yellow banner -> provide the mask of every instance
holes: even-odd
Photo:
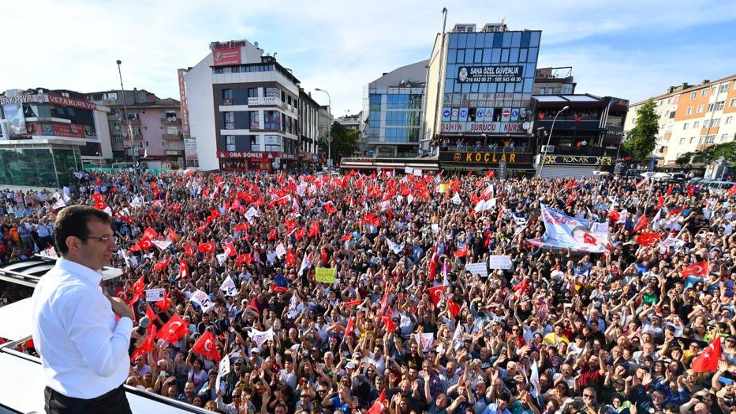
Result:
[[[315,272],[315,278],[317,282],[325,283],[330,284],[334,283],[336,279],[336,268],[330,268],[316,267]]]
[[[449,184],[447,183],[440,183],[438,189],[439,193],[446,193],[449,189]]]

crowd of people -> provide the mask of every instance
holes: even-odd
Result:
[[[150,175],[132,172],[115,175],[87,175],[64,194],[3,193],[0,259],[5,263],[23,258],[50,246],[54,209],[59,203],[92,205],[112,214],[118,252],[112,264],[125,272],[109,289],[130,303],[136,313],[127,384],[220,413],[461,413],[465,414],[572,413],[736,413],[736,341],[734,281],[736,274],[736,191],[711,192],[693,185],[646,182],[617,177],[578,179],[499,178],[487,175],[320,174],[316,175],[201,173]],[[608,243],[602,254],[550,248],[528,240],[544,240],[545,227],[540,215],[541,203],[569,216],[608,224]],[[510,269],[490,265],[488,259],[501,256],[511,260]]]

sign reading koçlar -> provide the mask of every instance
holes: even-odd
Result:
[[[501,66],[459,66],[457,80],[461,83],[503,83],[507,82],[516,83],[521,82],[523,78],[523,65],[505,65]]]

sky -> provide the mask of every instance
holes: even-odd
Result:
[[[121,59],[125,89],[145,89],[162,98],[179,98],[176,70],[196,65],[209,51],[209,42],[243,39],[258,43],[267,54],[277,53],[278,62],[291,69],[305,90],[326,89],[330,93],[335,116],[361,111],[365,87],[383,73],[429,57],[435,35],[442,30],[442,7],[448,7],[447,29],[458,23],[473,23],[479,26],[504,19],[510,30],[533,29],[543,31],[538,66],[572,66],[578,93],[614,96],[635,101],[662,93],[671,85],[717,79],[736,73],[736,57],[733,40],[736,36],[736,0],[650,0],[584,1],[562,0],[502,2],[486,0],[464,1],[377,0],[361,2],[339,0],[283,1],[182,0],[172,1],[54,0],[0,1],[6,36],[0,60],[0,89],[43,87],[88,92],[120,88],[115,59]],[[314,100],[327,105],[326,94],[313,92]]]

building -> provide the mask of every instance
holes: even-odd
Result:
[[[327,149],[332,127],[335,120],[332,114],[329,106],[325,105],[319,107],[318,118],[318,129],[320,148]],[[317,152],[320,163],[324,165],[327,161],[328,153],[327,151]]]
[[[413,157],[417,156],[421,134],[425,83],[428,60],[423,60],[412,64],[400,67],[390,72],[383,73],[381,77],[369,83],[364,99],[363,120],[364,128],[360,138],[360,150],[362,154],[371,157]]]
[[[464,155],[457,153],[466,147],[494,145],[499,153],[505,153],[504,148],[513,148],[516,155],[513,162],[508,162],[507,157],[481,155],[482,163],[467,168],[507,168],[520,171],[532,171],[531,125],[532,117],[531,99],[534,87],[541,34],[538,30],[509,31],[505,23],[497,24],[487,24],[478,32],[474,24],[457,24],[451,32],[437,34],[428,64],[424,110],[425,128],[421,143],[421,150],[438,154],[441,161],[451,161]],[[447,168],[457,168],[454,164]]]
[[[336,122],[343,126],[345,128],[350,130],[361,131],[362,123],[362,118],[363,116],[362,111],[355,114],[347,114],[336,119]]]
[[[112,150],[116,161],[129,161],[138,160],[143,161],[150,167],[178,168],[184,166],[184,144],[180,111],[180,102],[172,98],[162,99],[147,91],[134,89],[124,91],[116,90],[86,93],[87,97],[96,103],[110,108],[108,115],[109,128],[111,132]]]
[[[557,94],[569,95],[575,93],[576,84],[573,77],[572,71],[572,67],[556,67],[538,68],[536,71],[533,92],[534,95]]]
[[[632,104],[626,118],[624,129],[626,134],[635,127],[638,109],[648,100],[653,100],[656,105],[656,112],[659,116],[659,130],[656,146],[653,155],[659,159],[659,164],[665,166],[675,166],[677,158],[686,153],[702,150],[711,145],[729,142],[736,140],[736,73],[714,81],[705,80],[698,85],[683,84],[670,87],[666,93]]]
[[[532,95],[532,106],[534,114],[533,127],[538,153],[535,157],[535,166],[539,175],[546,177],[579,177],[590,176],[596,171],[613,171],[623,138],[623,126],[628,107],[628,100],[612,97],[599,97],[588,94],[565,94],[563,95]]]
[[[311,97],[311,92],[307,92],[300,87],[299,92],[298,109],[299,109],[298,128],[300,143],[298,158],[305,165],[316,165],[318,162],[320,129],[319,128],[319,114],[321,106]]]
[[[39,88],[26,90],[8,90],[0,95],[0,184],[30,186],[57,187],[69,184],[73,172],[81,169],[84,163],[101,164],[113,158],[107,115],[109,108],[94,103],[81,93],[65,90],[53,90]]]
[[[262,169],[267,170],[285,168],[296,164],[300,146],[298,124],[299,80],[272,56],[268,56],[255,44],[243,41],[213,42],[210,46],[210,53],[183,74],[187,106],[189,131],[192,139],[196,140],[196,151],[199,167],[204,170],[224,169],[230,170]]]

